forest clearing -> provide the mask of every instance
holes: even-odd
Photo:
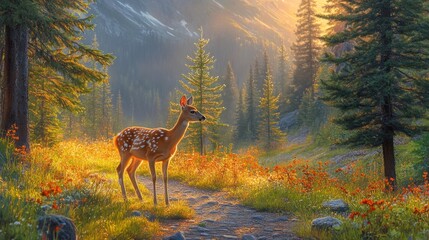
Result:
[[[117,0],[113,1],[1,0],[0,5],[0,239],[10,240],[145,239],[187,240],[195,239],[292,239],[429,239],[429,0],[176,0]]]

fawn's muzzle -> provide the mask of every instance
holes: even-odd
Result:
[[[199,121],[203,121],[207,118],[206,117],[202,115],[199,120]]]

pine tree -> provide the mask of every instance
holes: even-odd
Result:
[[[295,58],[294,63],[296,67],[293,76],[293,80],[292,84],[294,89],[291,98],[290,96],[291,105],[291,109],[295,109],[298,107],[303,95],[307,89],[314,93],[313,85],[319,65],[318,59],[319,55],[320,47],[318,42],[318,38],[320,33],[319,25],[316,20],[315,11],[316,4],[314,0],[302,0],[297,13],[298,21],[296,35],[297,39],[292,48]]]
[[[257,107],[257,96],[256,92],[255,83],[252,66],[250,68],[248,81],[247,84],[247,94],[246,103],[245,101],[247,112],[246,116],[247,122],[247,130],[250,140],[253,141],[257,139],[258,110]]]
[[[17,135],[18,139],[14,142],[16,147],[25,147],[27,151],[30,151],[28,121],[28,86],[29,64],[28,52],[29,30],[31,22],[35,17],[37,9],[30,0],[22,0],[16,1],[6,0],[0,2],[0,28],[5,29],[4,36],[4,71],[2,84],[1,131],[2,136],[5,136],[8,130],[15,126],[17,127]],[[16,11],[17,8],[21,11]]]
[[[280,95],[279,105],[282,112],[286,110],[286,106],[288,105],[288,97],[289,85],[288,87],[289,81],[289,77],[288,79],[289,71],[289,67],[286,61],[286,55],[284,45],[281,45],[278,58],[278,69],[277,80],[275,86],[277,86],[278,90],[278,92]]]
[[[217,132],[219,131],[219,127],[223,126],[220,120],[220,116],[224,109],[222,106],[221,94],[224,87],[218,83],[218,77],[210,76],[210,71],[213,67],[214,59],[210,54],[205,51],[205,48],[209,42],[209,40],[203,38],[203,32],[201,28],[200,33],[200,37],[195,44],[196,50],[193,57],[188,56],[188,60],[192,63],[186,65],[189,69],[189,73],[181,76],[185,79],[180,81],[181,85],[188,93],[194,97],[194,104],[200,112],[206,116],[207,120],[202,124],[194,124],[190,126],[191,130],[189,131],[188,138],[190,138],[192,143],[199,151],[202,156],[207,152],[206,147],[206,142],[209,141],[215,145],[218,139]]]
[[[258,138],[266,150],[270,150],[274,148],[277,144],[281,143],[284,139],[285,135],[279,128],[279,105],[278,107],[279,96],[274,95],[274,87],[270,70],[268,68],[267,75],[263,89],[263,94],[260,101],[259,107],[261,115],[259,127],[258,132]]]
[[[264,82],[264,77],[262,73],[261,72],[261,68],[258,60],[256,57],[255,63],[253,68],[254,72],[253,73],[254,85],[253,85],[255,89],[254,93],[256,98],[254,99],[258,99],[260,98]]]
[[[226,109],[224,110],[222,114],[222,121],[228,124],[233,125],[235,117],[236,105],[238,98],[239,93],[238,90],[237,82],[230,62],[228,62],[226,74],[224,78],[223,79],[223,83],[225,86],[225,88],[222,93],[222,98],[224,105]]]
[[[105,77],[102,72],[89,68],[86,62],[97,62],[101,65],[109,65],[113,58],[96,49],[84,45],[81,40],[81,34],[87,29],[92,28],[91,17],[86,16],[86,10],[91,2],[82,0],[70,1],[61,1],[49,0],[45,1],[25,0],[5,0],[0,3],[0,12],[5,13],[0,16],[0,24],[6,27],[6,48],[5,59],[10,60],[5,71],[5,94],[3,95],[2,130],[7,130],[12,123],[17,123],[19,140],[17,145],[25,145],[29,150],[28,129],[28,86],[32,84],[33,79],[27,79],[28,73],[37,67],[47,68],[51,76],[45,79],[45,83],[53,80],[52,84],[58,89],[65,87],[61,90],[73,94],[66,94],[60,104],[73,102],[73,99],[66,99],[70,96],[84,91],[86,83],[92,81],[100,81]],[[28,65],[28,55],[32,63]],[[21,69],[11,69],[17,66]],[[9,74],[14,72],[19,75]],[[31,38],[31,44],[28,43]]]
[[[266,49],[264,49],[263,56],[263,62],[261,68],[259,72],[260,76],[259,76],[257,88],[260,90],[261,93],[261,95],[263,90],[262,90],[265,83],[266,78],[268,73],[269,64],[268,55]],[[261,97],[260,95],[259,97]]]
[[[100,135],[104,138],[106,139],[111,137],[112,133],[113,124],[112,123],[112,111],[113,107],[112,102],[112,95],[111,93],[109,79],[106,79],[101,85],[101,109],[100,130]]]
[[[245,106],[246,92],[246,86],[243,86],[241,91],[239,92],[239,96],[238,103],[236,107],[235,121],[234,138],[235,143],[238,143],[247,140],[248,131],[247,130],[246,108]]]
[[[30,79],[32,79],[29,88],[30,95],[29,108],[29,114],[31,134],[31,138],[35,141],[45,146],[52,146],[60,140],[62,129],[61,123],[58,118],[60,111],[58,106],[62,105],[66,108],[72,109],[74,106],[74,102],[63,102],[69,93],[61,93],[66,88],[59,88],[54,84],[62,80],[60,79],[51,79],[48,81],[45,79],[55,76],[50,70],[39,66],[35,66],[30,73]]]
[[[333,72],[329,81],[323,81],[326,101],[341,110],[342,114],[336,117],[335,121],[346,129],[351,131],[351,136],[346,142],[356,146],[368,145],[373,146],[383,146],[384,176],[395,184],[396,179],[394,145],[394,136],[399,133],[412,136],[428,128],[417,120],[425,117],[429,100],[429,84],[424,73],[429,67],[429,20],[427,16],[427,0],[404,0],[400,1],[386,0],[371,0],[363,3],[349,0],[342,0],[340,5],[343,10],[338,14],[331,14],[324,17],[330,20],[343,21],[347,27],[344,31],[324,37],[330,47],[343,43],[351,42],[355,45],[353,51],[346,52],[341,56],[327,55],[325,61],[346,67],[338,73]]]
[[[112,120],[113,130],[114,133],[118,133],[120,131],[124,128],[124,122],[125,124],[124,117],[123,106],[121,94],[119,91],[116,97],[116,99],[115,106],[113,111],[113,113],[114,111]]]
[[[171,92],[169,98],[170,99],[169,104],[168,114],[167,121],[167,127],[172,128],[175,124],[179,115],[180,115],[180,110],[181,108],[179,103],[180,101],[181,96],[185,95],[182,93],[177,89],[174,90],[176,91]]]

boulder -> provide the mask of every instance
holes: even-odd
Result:
[[[178,232],[173,235],[167,237],[162,240],[186,240],[185,236],[183,232]]]
[[[340,213],[344,213],[348,211],[349,209],[349,207],[347,203],[341,199],[337,199],[335,200],[327,201],[322,204],[323,206],[324,207],[329,209],[334,212]]]
[[[72,220],[66,217],[59,215],[46,215],[39,218],[37,222],[37,226],[38,230],[42,235],[42,239],[52,240],[56,239],[67,240],[77,240],[76,228]]]
[[[142,214],[141,212],[137,210],[133,210],[131,213],[131,216],[135,217],[139,217],[143,215]]]
[[[242,236],[242,240],[257,240],[257,239],[254,235],[248,234],[246,234]]]
[[[325,217],[315,219],[311,222],[311,226],[312,230],[321,231],[331,230],[342,225],[342,223],[339,219],[329,216]]]

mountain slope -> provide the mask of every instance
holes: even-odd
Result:
[[[256,57],[261,58],[263,49],[268,51],[270,60],[274,62],[277,58],[276,50],[279,45],[283,43],[289,47],[294,38],[295,15],[299,0],[203,0],[99,0],[92,7],[91,13],[95,14],[96,32],[101,49],[114,54],[117,58],[110,70],[113,93],[121,92],[125,106],[124,110],[128,116],[133,116],[137,122],[150,122],[156,125],[166,116],[160,110],[166,109],[169,93],[176,87],[182,73],[186,73],[186,56],[193,53],[193,43],[198,37],[200,26],[204,31],[204,36],[211,40],[208,47],[217,60],[213,74],[223,75],[226,69],[227,61],[231,62],[239,82],[243,81],[247,76],[249,66],[254,63]],[[158,115],[154,116],[155,111]]]

